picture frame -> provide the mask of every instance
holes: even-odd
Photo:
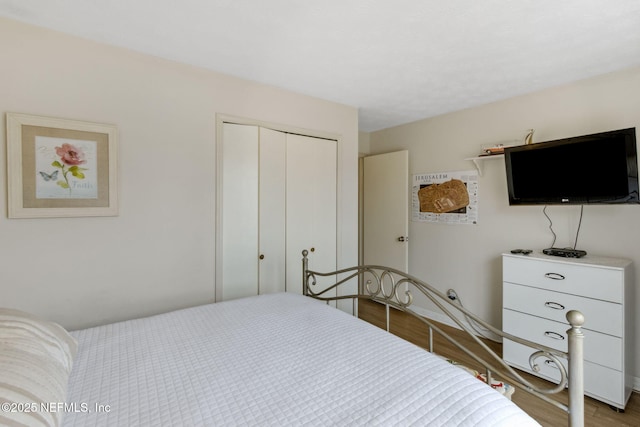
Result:
[[[117,146],[117,129],[114,125],[6,112],[7,151],[8,218],[90,217],[118,215]]]

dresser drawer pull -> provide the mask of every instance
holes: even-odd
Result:
[[[565,338],[564,336],[558,333],[550,331],[547,331],[543,334],[547,337],[558,340],[564,340]]]
[[[565,308],[566,307],[561,304],[556,302],[545,302],[545,304],[544,305],[549,308],[559,310],[564,310]]]
[[[544,277],[555,280],[564,280],[565,278],[566,277],[558,273],[546,273],[544,276]]]

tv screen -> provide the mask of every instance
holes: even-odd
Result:
[[[635,128],[624,129],[558,140],[505,148],[505,161],[510,205],[557,204],[603,204],[640,203],[638,191],[638,170]]]

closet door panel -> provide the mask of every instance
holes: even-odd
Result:
[[[260,128],[259,173],[259,294],[285,291],[285,282],[286,278],[285,269],[286,258],[285,253],[286,219],[286,134],[265,128]]]
[[[286,212],[287,222],[286,245],[286,282],[287,292],[302,293],[302,249],[310,250],[312,237],[307,207],[311,205],[313,199],[309,181],[307,168],[309,154],[305,149],[305,145],[293,139],[291,135],[287,135],[287,155],[286,174],[287,178],[286,195]]]
[[[316,251],[312,254],[314,267],[321,271],[331,271],[336,269],[336,218],[337,214],[336,185],[337,164],[336,159],[336,141],[319,139],[315,139],[313,151],[313,185],[314,201],[310,214],[312,218],[312,244],[316,246]],[[309,138],[312,142],[315,138]]]
[[[287,138],[287,284],[287,291],[300,293],[302,289],[301,276],[301,253],[304,248],[309,251],[309,268],[319,271],[334,271],[336,266],[336,201],[337,145],[336,141],[289,134]],[[332,279],[318,279],[318,289]]]
[[[257,127],[225,123],[223,131],[222,152],[223,157],[221,223],[222,237],[222,253],[217,255],[222,259],[222,299],[227,300],[258,294],[258,228],[259,150],[259,136]]]

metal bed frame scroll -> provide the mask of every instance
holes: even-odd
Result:
[[[325,301],[352,300],[354,305],[359,298],[378,302],[386,306],[387,331],[389,328],[389,307],[411,314],[425,324],[428,329],[429,345],[428,351],[433,352],[433,332],[438,334],[472,358],[486,370],[487,383],[491,385],[492,377],[496,374],[501,378],[511,380],[513,385],[568,413],[568,425],[572,427],[584,427],[584,388],[583,347],[584,336],[581,328],[584,322],[584,315],[574,309],[565,314],[570,327],[567,331],[568,339],[568,351],[564,352],[517,337],[497,329],[476,316],[461,305],[449,300],[445,294],[427,283],[393,268],[372,265],[356,266],[331,272],[319,272],[309,270],[308,250],[304,250],[302,254],[303,276],[303,295]],[[534,371],[539,372],[538,359],[545,358],[544,363],[555,365],[561,375],[557,385],[545,387],[532,384],[508,364],[479,338],[469,324],[462,321],[459,317],[466,318],[468,322],[474,322],[499,337],[530,347],[534,350],[529,359],[529,364]],[[411,308],[415,294],[424,295],[487,353],[484,357],[478,355],[444,331],[433,321],[417,313]],[[353,280],[358,280],[358,290],[356,294],[342,295],[337,290],[339,286]],[[317,277],[338,277],[336,283],[317,291]],[[568,386],[568,406],[550,397],[562,391]],[[567,359],[568,371],[560,360]]]

